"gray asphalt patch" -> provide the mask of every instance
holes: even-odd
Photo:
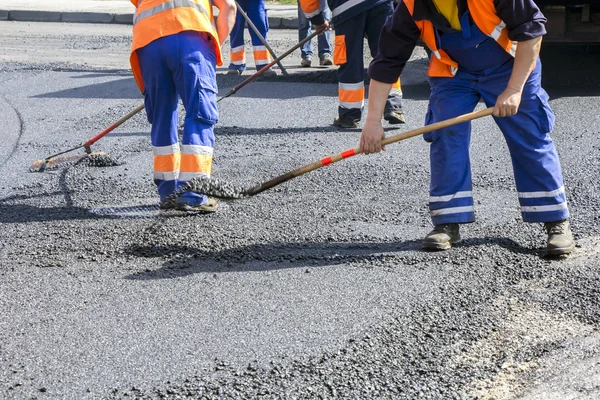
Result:
[[[208,216],[164,216],[155,209],[158,199],[152,177],[152,153],[146,116],[139,114],[94,145],[122,164],[99,169],[79,164],[40,174],[26,172],[33,161],[88,139],[139,104],[141,97],[123,71],[86,68],[82,62],[67,70],[59,59],[57,64],[3,65],[0,73],[1,93],[23,117],[24,128],[13,155],[0,168],[0,259],[0,314],[9,317],[0,319],[0,394],[6,398],[282,398],[516,398],[544,393],[582,393],[583,398],[599,397],[593,383],[598,321],[600,208],[596,178],[600,173],[597,86],[573,87],[571,93],[549,90],[558,120],[552,135],[561,156],[577,249],[573,256],[561,261],[543,259],[545,237],[541,225],[521,223],[508,152],[492,118],[474,121],[471,150],[478,221],[463,228],[463,243],[444,253],[422,253],[418,246],[431,226],[427,212],[428,146],[420,137],[394,144],[380,155],[352,157],[249,198],[222,202],[218,213]],[[214,177],[245,188],[326,156],[356,146],[361,130],[340,131],[330,126],[337,111],[337,84],[259,81],[220,103],[221,119],[216,128]],[[405,84],[406,130],[422,126],[427,104],[422,79]],[[51,36],[46,46],[68,47],[68,36]],[[95,30],[76,45],[80,50],[93,49]],[[594,80],[565,73],[556,76],[556,84],[567,75],[573,85]],[[277,53],[296,39],[291,33],[288,39],[274,42]],[[582,384],[569,384],[572,374],[560,365],[571,365]],[[128,46],[118,37],[113,45],[126,56]],[[236,84],[220,76],[221,93]],[[579,64],[594,65],[594,55]],[[109,53],[98,62],[112,64]]]

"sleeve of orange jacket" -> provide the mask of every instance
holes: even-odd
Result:
[[[321,5],[321,1],[327,1],[325,0],[299,0],[300,5],[302,10],[311,23],[315,25],[321,25],[325,23],[325,18],[322,12],[323,8]]]
[[[130,1],[137,9],[138,5],[139,0],[130,0]]]

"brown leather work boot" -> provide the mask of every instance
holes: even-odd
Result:
[[[440,250],[445,250],[451,248],[451,245],[460,241],[459,224],[455,223],[450,223],[448,224],[444,224],[436,225],[432,231],[423,239],[421,246],[422,249],[435,251]]]
[[[575,248],[575,244],[570,227],[569,220],[558,221],[548,222],[544,224],[548,235],[546,251],[546,255],[551,257],[556,256],[560,256],[570,254]]]

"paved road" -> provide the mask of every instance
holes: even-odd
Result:
[[[128,28],[120,26],[5,23],[0,23],[0,99],[4,141],[0,151],[0,394],[6,398],[280,398],[476,398],[499,399],[594,398],[600,396],[598,360],[600,213],[598,196],[600,95],[592,73],[599,56],[569,49],[580,61],[571,67],[552,48],[546,49],[548,85],[558,120],[553,136],[562,158],[578,245],[576,254],[565,260],[544,260],[542,227],[521,223],[510,162],[499,132],[490,118],[474,122],[472,153],[478,221],[465,229],[463,245],[444,253],[421,253],[418,240],[431,228],[427,213],[428,147],[419,137],[393,145],[384,154],[351,159],[307,175],[253,198],[223,203],[215,216],[195,217],[159,213],[151,176],[151,149],[147,134],[149,126],[141,113],[93,147],[119,160],[119,166],[99,168],[83,162],[43,173],[26,172],[33,161],[82,142],[140,104],[141,98],[127,70]],[[245,187],[357,144],[360,131],[338,131],[330,126],[337,107],[334,69],[316,69],[309,75],[292,68],[293,75],[254,82],[220,103],[221,121],[218,127],[214,175]],[[421,126],[426,107],[423,52],[419,50],[403,78],[409,129]],[[282,52],[294,43],[294,32],[273,31],[274,51]],[[218,75],[222,94],[245,78]]]

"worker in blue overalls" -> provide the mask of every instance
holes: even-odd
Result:
[[[132,49],[130,60],[133,74],[140,91],[144,94],[147,117],[151,125],[151,139],[153,151],[154,177],[160,199],[160,209],[172,209],[197,213],[213,213],[219,208],[216,199],[189,191],[176,198],[172,196],[194,178],[211,177],[214,146],[214,125],[218,122],[216,66],[222,64],[221,46],[231,30],[235,19],[235,2],[231,0],[196,0],[194,8],[183,2],[175,3],[165,0],[155,0],[151,1],[131,0],[136,9],[133,22]],[[181,143],[178,136],[178,104],[180,98],[185,109],[184,127]],[[219,11],[218,17],[213,17],[213,4]]]
[[[561,169],[556,149],[548,133],[552,130],[555,118],[548,104],[548,96],[541,86],[541,68],[539,52],[546,19],[532,0],[412,0],[402,0],[382,31],[378,55],[368,68],[371,81],[367,122],[360,138],[360,148],[367,154],[380,151],[383,130],[377,116],[381,115],[389,88],[401,71],[420,37],[432,52],[428,71],[431,93],[426,123],[430,124],[472,112],[481,99],[489,107],[494,107],[493,115],[506,140],[511,155],[522,216],[524,222],[543,222],[547,231],[546,255],[553,256],[568,254],[574,250],[575,245],[568,221],[569,214]],[[422,241],[422,248],[428,250],[444,250],[460,239],[459,224],[471,222],[475,219],[469,153],[471,123],[463,123],[426,134],[424,139],[431,143],[430,152],[431,177],[429,207],[434,228]]]
[[[357,128],[362,116],[364,105],[364,39],[367,38],[370,51],[373,58],[377,53],[377,46],[380,33],[385,22],[394,10],[392,0],[326,0],[332,15],[331,22],[334,26],[335,31],[334,54],[334,64],[339,65],[338,74],[338,96],[339,100],[338,115],[333,121],[333,125],[342,128]],[[404,124],[405,118],[402,109],[402,94],[399,75],[395,79],[392,89],[388,94],[383,117],[389,124]],[[300,0],[301,8],[316,30],[322,27],[329,27],[325,11],[325,0]]]
[[[237,12],[236,18],[234,26],[230,34],[230,64],[228,70],[228,74],[233,75],[241,75],[246,69],[246,55],[244,39],[244,29],[246,25],[246,20],[241,13]],[[256,27],[263,39],[267,40],[267,33],[269,29],[267,13],[265,7],[264,0],[238,0],[237,3]],[[252,29],[249,29],[252,45],[254,62],[257,70],[261,69],[271,62],[270,54],[268,50],[261,40]],[[263,73],[263,76],[276,76],[276,71],[270,68]]]

